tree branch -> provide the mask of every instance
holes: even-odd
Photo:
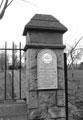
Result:
[[[81,40],[82,38],[83,40],[83,35],[77,42],[73,48],[72,50],[74,50],[78,44]]]
[[[1,9],[0,14],[0,21],[2,19],[5,13],[6,8],[15,0],[11,0],[9,3],[9,0],[2,0],[0,6],[0,11]],[[33,5],[37,7],[36,5],[31,2],[26,0],[21,0],[23,1]],[[4,1],[5,1],[5,2],[4,3]]]
[[[6,0],[3,7],[1,12],[0,15],[0,19],[2,19],[4,15],[6,8],[7,8],[8,0]],[[2,0],[2,3],[1,4],[4,2]],[[1,6],[2,6],[3,5],[1,5]]]
[[[2,0],[0,5],[0,9],[2,5],[4,1],[4,0]]]
[[[6,8],[14,1],[12,0],[9,2],[11,3],[8,3]]]
[[[26,2],[33,5],[34,6],[39,7],[37,5],[31,2],[26,0],[21,0],[24,2]]]

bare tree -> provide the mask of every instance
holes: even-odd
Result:
[[[74,74],[74,72],[73,74],[74,70],[74,66],[78,60],[80,60],[83,54],[83,48],[82,47],[78,47],[78,45],[83,38],[83,35],[78,41],[74,43],[75,44],[71,46],[68,52],[67,56],[68,64],[68,68],[71,68],[72,72],[72,79]]]
[[[67,55],[68,63],[68,67],[71,67],[69,66],[73,67],[74,64],[78,59],[79,61],[83,53],[83,48],[82,47],[78,47],[78,45],[83,38],[83,35],[78,41],[73,44],[75,45],[70,46],[70,50],[69,48]],[[69,58],[69,59],[68,60],[68,58]]]
[[[1,0],[0,7],[0,21],[2,19],[8,6],[14,1],[12,0],[9,2],[9,0]]]
[[[1,1],[0,4],[0,21],[2,19],[4,15],[6,10],[8,7],[14,0],[0,0]],[[34,5],[34,4],[26,0],[21,0],[28,3]]]

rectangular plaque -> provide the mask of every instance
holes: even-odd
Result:
[[[37,68],[38,82],[38,89],[56,89],[57,87],[57,61],[56,54],[51,50],[46,49],[41,51],[40,51],[38,55],[37,62]]]

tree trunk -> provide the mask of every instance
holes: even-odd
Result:
[[[4,1],[5,0],[2,0],[2,4],[0,5],[0,9],[3,9],[1,10],[0,15],[0,21],[2,19],[5,13],[6,7],[7,9],[8,1],[8,0],[5,1],[5,4]],[[2,5],[4,4],[4,6]],[[3,7],[4,8],[2,8],[2,7]]]

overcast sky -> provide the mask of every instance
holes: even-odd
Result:
[[[22,1],[23,0],[14,0],[11,5],[7,8],[4,18],[1,20],[0,21],[0,46],[4,46],[3,45],[5,41],[7,41],[9,46],[13,40],[17,44],[21,41],[24,46],[25,44],[25,37],[22,36],[22,35],[24,28],[24,27],[34,15],[34,14],[38,13],[43,14],[48,14],[52,15],[56,18],[63,24],[68,28],[68,32],[64,34],[63,40],[64,44],[68,44],[71,45],[82,36],[83,36],[83,4],[83,0],[29,0],[32,4],[27,3]],[[82,39],[81,42],[83,41]]]

